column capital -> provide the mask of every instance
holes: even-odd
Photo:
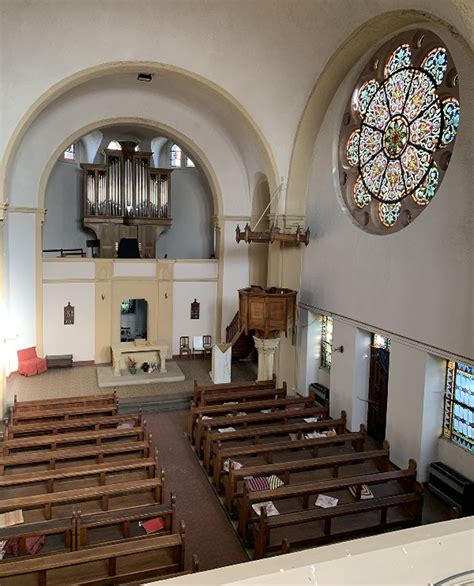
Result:
[[[259,338],[253,335],[254,343],[255,341],[255,346],[259,352],[261,351],[267,353],[274,353],[278,346],[281,338]]]

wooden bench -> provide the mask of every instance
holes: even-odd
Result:
[[[0,476],[0,494],[3,494],[3,498],[9,498],[5,491],[14,488],[17,494],[26,488],[29,494],[35,493],[53,493],[61,490],[61,486],[64,482],[79,481],[86,481],[90,484],[97,483],[105,485],[117,480],[122,481],[121,477],[125,474],[130,473],[143,472],[147,478],[155,478],[158,466],[156,458],[144,458],[115,462],[68,467],[54,470],[36,471],[30,471],[22,473]],[[68,490],[74,487],[68,486]]]
[[[80,510],[75,511],[76,532],[75,547],[78,549],[91,545],[97,545],[97,539],[93,544],[89,542],[88,535],[95,529],[119,525],[121,526],[123,538],[131,539],[131,523],[161,517],[164,522],[164,528],[160,531],[160,535],[172,534],[175,530],[176,500],[175,496],[171,493],[170,504],[155,504],[143,506],[136,506],[115,511],[82,515]],[[100,539],[100,543],[103,543],[103,539]]]
[[[286,485],[274,490],[249,491],[247,485],[244,485],[243,495],[240,501],[238,531],[243,539],[247,539],[249,524],[255,523],[259,517],[253,510],[252,505],[267,501],[275,501],[289,499],[302,500],[303,509],[308,509],[310,496],[322,493],[340,491],[353,486],[357,486],[357,500],[360,500],[360,491],[363,484],[368,486],[397,481],[403,488],[403,492],[414,492],[416,483],[416,463],[410,459],[409,466],[406,470],[397,470],[368,474],[290,485]]]
[[[227,418],[220,418],[220,427],[232,426],[231,419],[244,426],[244,428],[226,432],[221,432],[213,429],[214,425],[207,425],[204,432],[203,465],[209,472],[211,461],[211,457],[217,449],[217,442],[251,440],[255,443],[259,442],[262,437],[285,435],[292,433],[306,433],[328,427],[327,412],[326,407],[316,407],[308,409],[292,411],[288,410],[265,414]],[[323,417],[322,422],[311,422],[293,421],[300,419],[308,418]],[[334,428],[338,433],[344,431],[339,426]],[[318,423],[322,423],[323,427],[317,427]],[[205,422],[214,423],[217,419]]]
[[[241,389],[216,392],[207,391],[202,393],[200,401],[196,406],[203,406],[222,403],[224,402],[231,401],[244,402],[254,400],[260,400],[272,398],[285,398],[287,395],[287,386],[285,382],[281,388],[272,387],[268,388],[263,387]]]
[[[331,469],[333,478],[338,478],[340,467],[358,464],[373,461],[379,471],[385,472],[389,470],[389,445],[385,440],[383,449],[320,457],[255,466],[244,466],[236,470],[232,465],[227,478],[224,483],[225,491],[225,504],[230,513],[234,499],[242,496],[244,490],[237,490],[239,482],[244,481],[245,477],[267,477],[273,475],[281,476],[283,481],[286,485],[290,484],[290,475],[327,468]]]
[[[229,414],[235,416],[242,411],[246,413],[251,412],[261,412],[262,410],[279,411],[294,406],[300,406],[307,408],[314,406],[314,396],[308,397],[294,397],[254,401],[250,401],[245,403],[212,405],[208,406],[191,407],[188,417],[188,434],[191,439],[193,438],[193,431],[197,444],[201,438],[203,429],[209,419],[201,419],[204,417],[217,417]]]
[[[108,410],[116,414],[118,406],[118,399],[115,391],[112,393],[97,395],[93,395],[62,397],[54,399],[50,399],[27,401],[17,401],[17,395],[14,396],[14,402],[10,409],[10,415],[14,423],[20,420],[42,418],[48,417],[65,418],[70,417],[69,411],[72,410],[73,416],[80,416],[80,408],[85,412],[91,408],[104,408],[105,413]],[[42,412],[46,412],[45,416]]]
[[[274,376],[271,380],[263,381],[232,383],[226,383],[206,385],[199,385],[195,379],[194,381],[193,400],[195,404],[199,403],[203,393],[209,394],[238,390],[247,390],[267,388],[276,388],[276,377]]]
[[[278,551],[282,548],[282,544],[271,544],[271,531],[306,524],[320,522],[319,536],[314,534],[309,538],[289,540],[285,538],[282,550],[288,552],[290,546],[308,547],[344,539],[351,539],[358,536],[383,532],[387,530],[420,525],[421,521],[423,502],[423,487],[416,482],[414,492],[347,504],[325,509],[316,509],[267,517],[265,510],[254,527],[254,539],[255,547],[253,559],[261,559],[269,552]],[[356,528],[346,528],[333,531],[332,520],[343,517],[347,517],[364,514],[364,521],[362,525]],[[398,509],[402,508],[403,512],[393,519],[388,519],[389,509]],[[368,516],[372,512],[380,512],[380,516],[376,522],[370,522]]]
[[[139,458],[145,458],[149,456],[150,452],[150,444],[148,440],[121,442],[112,442],[104,445],[78,446],[63,448],[46,450],[21,452],[5,456],[0,456],[0,474],[11,473],[15,473],[15,468],[36,467],[40,465],[45,465],[51,470],[70,464],[73,460],[84,464],[84,460],[93,460],[98,463],[121,457],[130,457],[133,453]]]
[[[23,509],[25,523],[31,523],[45,519],[59,518],[68,516],[70,512],[69,506],[74,504],[87,513],[112,510],[153,503],[162,503],[164,480],[164,473],[161,472],[160,478],[143,479],[126,482],[119,482],[100,486],[61,491],[57,493],[51,493],[14,498],[0,500],[0,513],[19,509]],[[110,501],[113,497],[119,500],[118,506],[110,506]],[[59,506],[59,512],[55,515],[55,508]],[[140,498],[140,493],[145,493],[144,497]]]
[[[142,521],[153,518],[160,517],[164,520],[164,529],[160,531],[160,535],[172,534],[175,530],[176,497],[171,495],[170,504],[155,504],[128,508],[112,511],[82,515],[79,509],[75,509],[70,517],[22,524],[6,528],[0,529],[0,540],[16,541],[18,545],[18,556],[27,555],[26,540],[32,537],[58,535],[64,535],[64,549],[74,551],[88,545],[88,531],[93,529],[121,525],[123,538],[130,538],[130,522]],[[99,543],[104,545],[104,540],[101,536]],[[94,546],[99,542],[94,539]]]
[[[122,426],[131,423],[133,426],[142,425],[142,414],[137,414],[121,415],[87,418],[47,421],[40,421],[32,423],[22,423],[12,424],[7,426],[5,439],[13,439],[17,437],[29,436],[45,434],[56,434],[71,431],[96,430]]]
[[[65,408],[53,408],[38,410],[16,412],[10,411],[9,424],[14,425],[21,423],[34,423],[38,421],[52,421],[76,419],[81,419],[85,417],[101,417],[111,415],[117,415],[118,411],[118,404],[109,403],[101,405],[91,404],[83,406],[77,406]]]
[[[51,555],[40,555],[27,559],[3,561],[0,565],[0,583],[4,586],[17,586],[21,582],[45,586],[73,584],[78,585],[108,585],[150,580],[163,576],[170,577],[182,574],[184,567],[185,530],[182,522],[179,534],[160,536],[149,536],[143,539],[125,540],[118,543]],[[197,569],[197,559],[195,557],[192,570]]]
[[[273,462],[273,455],[280,452],[291,451],[293,455],[310,449],[313,457],[318,457],[319,448],[350,443],[355,451],[360,451],[364,449],[366,435],[365,426],[361,424],[359,432],[337,433],[331,436],[305,439],[301,429],[294,434],[301,439],[290,440],[286,439],[279,441],[265,443],[249,444],[245,443],[237,446],[225,447],[220,439],[212,444],[211,460],[213,472],[213,484],[220,489],[222,479],[226,474],[223,469],[224,463],[227,459],[262,456],[268,465]],[[342,412],[343,417],[335,420],[324,420],[311,424],[319,431],[331,428],[344,432],[346,423],[345,412]],[[289,435],[286,426],[282,434]],[[254,435],[243,439],[255,439]],[[285,426],[277,426],[281,429]]]
[[[0,444],[4,456],[8,456],[12,452],[31,450],[48,449],[55,450],[58,445],[77,445],[87,443],[93,443],[97,445],[102,445],[102,443],[135,437],[139,440],[143,440],[146,434],[146,426],[142,425],[131,428],[116,429],[108,429],[96,431],[90,431],[37,436],[6,440]]]

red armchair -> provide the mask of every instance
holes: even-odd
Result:
[[[30,347],[30,348],[19,350],[17,351],[18,359],[18,372],[26,376],[32,376],[47,371],[47,367],[46,360],[43,358],[37,357],[36,351],[36,347]]]

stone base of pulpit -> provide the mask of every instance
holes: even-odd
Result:
[[[232,345],[227,343],[223,343],[221,344],[215,344],[212,348],[212,369],[209,375],[214,384],[229,383],[231,382],[231,369]]]
[[[280,340],[279,338],[260,338],[253,336],[256,348],[258,353],[258,374],[257,381],[267,381],[272,379],[274,372],[274,356],[275,352],[278,347]]]

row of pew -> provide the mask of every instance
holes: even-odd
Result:
[[[390,447],[386,440],[380,448],[369,438],[362,424],[357,432],[347,432],[345,411],[336,419],[329,417],[328,405],[317,406],[313,397],[288,397],[285,383],[280,389],[273,381],[202,386],[196,384],[188,418],[188,435],[201,462],[228,512],[243,543],[253,551],[253,559],[259,559],[273,553],[287,552],[291,550],[421,524],[424,488],[416,481],[416,462],[410,459],[406,468],[401,470],[390,464]]]
[[[109,584],[128,583],[180,575],[185,573],[185,526],[176,521],[176,500],[173,495],[165,502],[165,475],[159,464],[157,450],[153,451],[152,440],[141,413],[120,415],[115,393],[100,395],[22,402],[14,401],[0,448],[0,518],[22,515],[20,522],[0,529],[0,542],[7,542],[7,554],[0,564],[0,585],[7,586],[18,584],[27,585]],[[158,521],[162,527],[159,533],[146,533],[141,524]],[[198,570],[198,559],[193,555],[191,571]]]

